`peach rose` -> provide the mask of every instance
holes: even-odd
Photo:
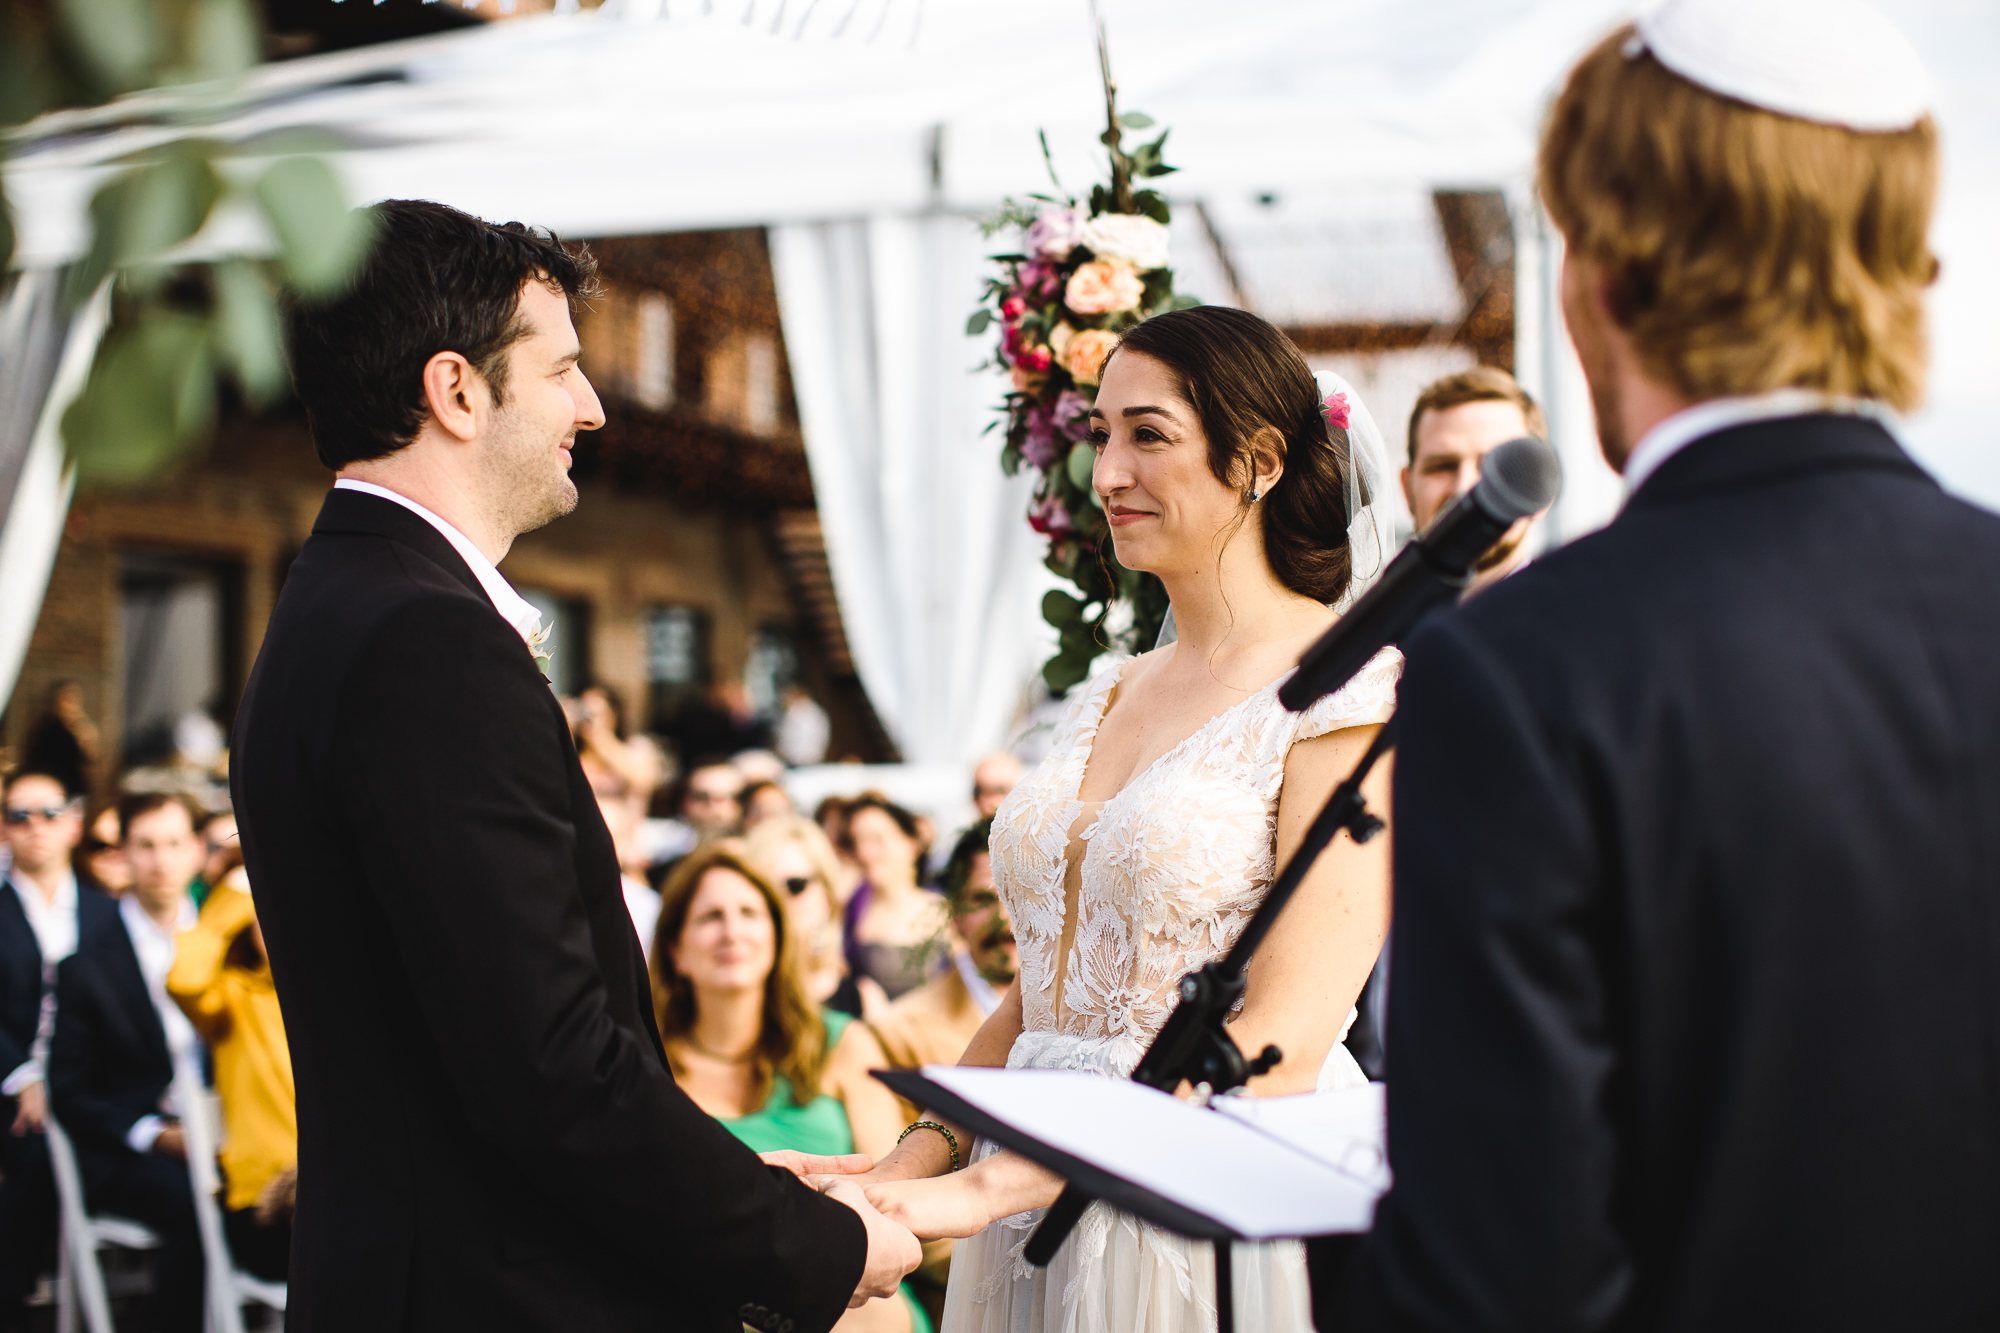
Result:
[[[1143,296],[1143,286],[1137,274],[1129,264],[1121,261],[1097,260],[1080,265],[1068,282],[1064,300],[1070,309],[1081,315],[1094,315],[1132,310],[1138,306]]]
[[[1119,342],[1118,336],[1106,330],[1086,329],[1077,332],[1068,340],[1061,354],[1062,367],[1080,384],[1094,385],[1098,383],[1104,361]]]

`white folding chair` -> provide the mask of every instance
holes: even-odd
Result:
[[[268,1282],[236,1268],[229,1251],[217,1197],[221,1186],[217,1167],[220,1132],[219,1101],[208,1092],[191,1054],[176,1061],[174,1100],[181,1109],[189,1172],[205,1259],[208,1333],[246,1333],[241,1308],[248,1301],[282,1313],[286,1309],[287,1284]]]
[[[90,1216],[86,1207],[80,1174],[72,1145],[53,1115],[46,1122],[48,1148],[60,1200],[61,1238],[57,1293],[57,1333],[76,1333],[79,1308],[89,1333],[115,1333],[99,1252],[108,1247],[138,1250],[155,1249],[162,1243],[155,1233],[138,1222],[109,1215]]]

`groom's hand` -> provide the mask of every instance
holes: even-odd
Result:
[[[825,1176],[813,1183],[826,1195],[852,1208],[863,1221],[867,1236],[867,1254],[862,1276],[848,1308],[857,1308],[872,1299],[885,1298],[895,1294],[902,1278],[917,1267],[922,1260],[922,1247],[908,1229],[882,1216],[853,1182],[842,1176]]]
[[[874,1165],[873,1157],[860,1153],[832,1156],[812,1155],[792,1150],[778,1150],[758,1154],[766,1165],[788,1170],[803,1180],[816,1176],[845,1176],[856,1175],[870,1171]]]

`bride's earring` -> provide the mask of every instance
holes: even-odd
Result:
[[[1261,496],[1260,491],[1254,484],[1248,492],[1246,498],[1247,503],[1254,504],[1258,502]]]

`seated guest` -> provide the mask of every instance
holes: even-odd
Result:
[[[1525,435],[1547,438],[1547,424],[1542,410],[1509,373],[1496,367],[1480,366],[1439,379],[1422,390],[1412,410],[1408,433],[1408,462],[1401,471],[1401,483],[1416,529],[1421,533],[1444,508],[1476,484],[1484,457],[1499,445]],[[1477,565],[1473,589],[1484,587],[1519,568],[1527,560],[1527,536],[1534,520],[1522,520]]]
[[[202,1327],[204,1270],[183,1137],[170,1097],[175,1060],[189,1055],[196,1040],[191,1024],[165,993],[179,934],[197,923],[188,887],[205,854],[190,806],[177,796],[156,793],[125,797],[120,806],[124,853],[134,881],[118,904],[119,928],[107,928],[85,939],[58,968],[56,1021],[50,1048],[49,1079],[52,1111],[74,1143],[89,1209],[139,1220],[161,1236],[156,1292],[161,1325],[172,1333],[194,1333]]]
[[[743,829],[746,834],[764,821],[792,818],[797,813],[789,795],[779,782],[769,779],[757,779],[746,785],[741,794],[742,817]]]
[[[198,824],[197,830],[205,846],[205,858],[198,875],[200,890],[197,900],[198,906],[205,903],[208,892],[243,863],[236,818],[230,810],[219,810],[208,815]]]
[[[760,1152],[788,1149],[825,1156],[863,1151],[880,1158],[892,1148],[902,1123],[894,1097],[867,1072],[882,1063],[880,1050],[864,1026],[839,1013],[819,1011],[805,996],[796,969],[796,945],[780,893],[748,859],[740,842],[723,839],[686,856],[666,884],[652,962],[656,1017],[669,1063],[682,1090],[746,1144]],[[928,1333],[928,1324],[907,1292],[902,1300],[873,1300],[837,1324],[842,1333]]]
[[[766,821],[753,828],[745,838],[746,856],[772,883],[785,887],[788,925],[797,944],[801,985],[812,1003],[853,1016],[860,1015],[860,996],[847,967],[841,927],[838,860],[825,835],[814,822],[795,815]]]
[[[54,1019],[54,968],[76,950],[79,935],[92,935],[116,923],[116,904],[73,872],[71,857],[82,833],[81,801],[53,775],[26,770],[11,777],[0,790],[1,831],[10,859],[0,891],[0,1331],[25,1327],[25,1302],[38,1274],[54,1257],[58,1206],[45,1145],[47,1048]]]
[[[123,857],[122,838],[117,805],[106,805],[90,818],[80,850],[83,869],[95,885],[114,898],[120,896],[130,887],[131,877]]]
[[[997,751],[980,760],[973,770],[973,801],[980,819],[990,820],[1006,797],[1018,783],[1023,774],[1024,766],[1016,756],[1006,751]]]
[[[260,1224],[258,1207],[266,1194],[286,1187],[283,1178],[294,1170],[298,1153],[294,1079],[287,1040],[247,877],[238,867],[212,888],[194,929],[181,936],[165,987],[210,1050],[225,1128],[220,1156],[225,1185],[224,1227],[236,1266],[272,1282],[286,1281],[291,1229],[288,1215]]]
[[[680,859],[693,849],[713,839],[732,836],[739,832],[742,818],[741,797],[745,784],[741,774],[726,760],[710,758],[697,761],[677,786],[673,809],[675,817],[667,822],[673,832],[662,844],[653,848],[656,859],[648,874],[655,885],[663,885]]]
[[[660,895],[644,878],[648,860],[643,828],[650,792],[642,796],[625,777],[592,754],[584,754],[579,762],[592,789],[618,859],[625,902],[644,954],[649,957],[659,910]]]
[[[996,1009],[1017,975],[1018,961],[1015,938],[1005,909],[995,892],[988,843],[991,820],[981,820],[960,837],[940,876],[958,942],[952,953],[952,966],[891,1004],[883,1016],[868,1022],[892,1068],[915,1068],[925,1064],[956,1064],[981,1024]],[[908,1120],[916,1118],[916,1108],[905,1105]]]
[[[847,904],[843,923],[849,966],[862,990],[864,1015],[872,1018],[884,999],[896,1000],[936,973],[946,961],[941,939],[948,917],[942,897],[921,883],[919,871],[925,849],[918,820],[912,813],[877,793],[865,793],[847,806],[845,827],[848,847],[865,877]]]

